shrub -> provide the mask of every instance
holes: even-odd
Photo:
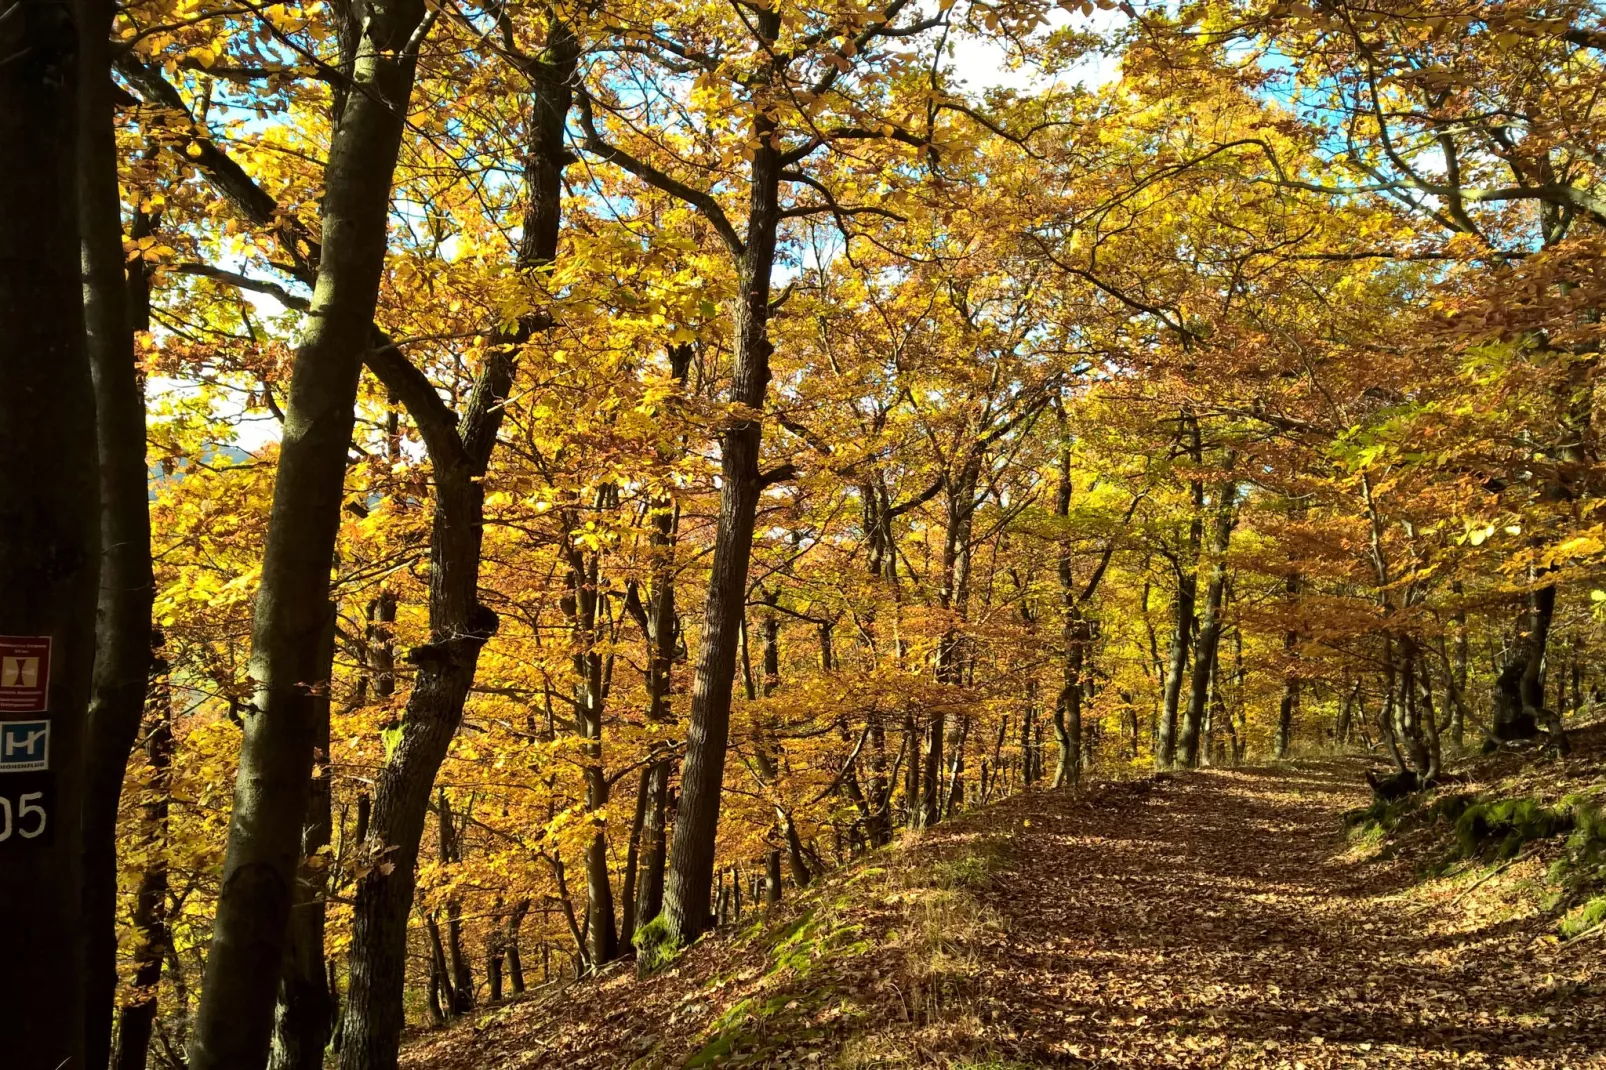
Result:
[[[1560,934],[1570,940],[1594,929],[1606,921],[1606,895],[1591,899],[1563,917],[1559,925]]]

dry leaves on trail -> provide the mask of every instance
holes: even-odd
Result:
[[[1606,1067],[1606,1003],[1597,955],[1555,945],[1551,920],[1535,910],[1470,916],[1441,898],[1422,898],[1410,864],[1362,858],[1346,850],[1339,815],[1365,799],[1356,762],[1329,762],[1275,769],[1218,771],[1108,785],[1081,796],[1038,794],[1017,798],[896,846],[800,898],[759,931],[704,941],[664,975],[638,983],[625,970],[481,1016],[474,1026],[438,1033],[411,1047],[403,1065],[434,1068],[599,1067],[641,1065],[1268,1067],[1457,1066]]]

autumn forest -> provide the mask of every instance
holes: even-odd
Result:
[[[1484,754],[1575,771],[1606,686],[1606,469],[1596,428],[1606,278],[1606,10],[1579,0],[889,0],[611,0],[0,0],[0,724],[0,904],[6,914],[0,1063],[22,1070],[394,1070],[415,1038],[605,977],[636,986],[703,944],[975,814],[1067,806],[1110,783],[1198,793],[1199,777],[1335,761],[1376,810],[1460,780]]]

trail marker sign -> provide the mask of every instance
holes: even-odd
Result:
[[[28,637],[0,636],[0,714],[44,712],[48,707],[48,696],[52,641],[49,636]]]
[[[44,771],[49,768],[49,734],[50,722],[45,720],[0,721],[0,773]]]

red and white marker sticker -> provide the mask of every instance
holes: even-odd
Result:
[[[0,713],[31,713],[47,711],[52,640],[49,636],[20,637],[16,636],[0,636]]]

